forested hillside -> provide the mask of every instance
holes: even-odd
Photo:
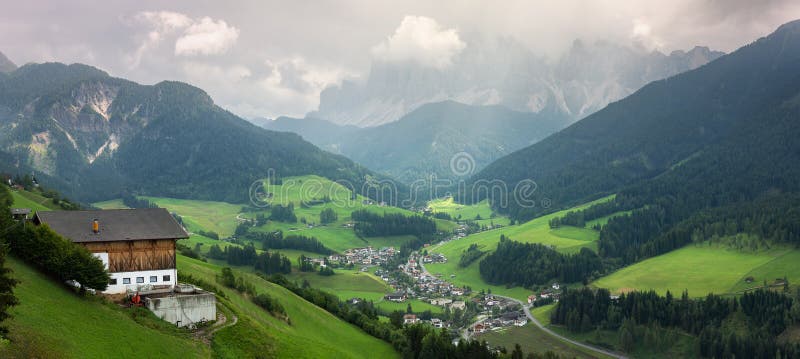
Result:
[[[611,219],[601,232],[599,246],[601,256],[618,259],[622,265],[666,252],[694,241],[701,241],[713,235],[722,236],[748,232],[762,239],[796,244],[800,235],[797,218],[800,188],[796,180],[800,166],[800,146],[795,139],[800,135],[800,96],[800,21],[783,25],[773,34],[697,70],[651,84],[630,97],[537,144],[496,162],[474,179],[498,178],[513,183],[529,177],[539,185],[533,199],[548,199],[558,207],[619,190],[613,203],[603,210],[592,209],[594,218],[625,210],[634,210],[631,215]],[[511,199],[507,212],[519,219],[526,219],[547,210],[541,206],[523,208]]]
[[[40,180],[79,200],[92,201],[117,197],[124,192],[183,198],[208,199],[242,203],[248,199],[248,188],[253,181],[266,177],[271,172],[278,176],[313,174],[349,181],[358,192],[371,172],[345,158],[322,151],[294,134],[272,132],[255,126],[215,105],[212,99],[200,89],[178,82],[162,82],[150,87],[113,77],[95,68],[77,64],[26,64],[0,80],[0,149],[3,168],[19,171],[35,170]]]

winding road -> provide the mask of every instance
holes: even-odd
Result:
[[[561,340],[582,348],[611,357],[618,359],[628,359],[625,355],[579,342],[563,336],[547,328],[532,315],[527,304],[517,299],[505,296],[495,294],[493,296],[516,302],[522,307],[525,314],[528,319],[541,330],[548,334]],[[425,267],[423,263],[420,260],[419,264],[425,274],[431,277],[431,275]],[[461,335],[468,339],[467,331],[466,329]]]

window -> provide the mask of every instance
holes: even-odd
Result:
[[[144,277],[137,277],[136,280],[137,283],[143,283],[145,282]]]
[[[162,278],[164,282],[170,282],[171,278],[170,279],[170,275],[164,275]]]
[[[116,278],[112,278],[110,279],[108,284],[111,285],[117,285],[117,280]]]
[[[123,284],[131,284],[131,279],[129,278],[123,278]]]
[[[150,276],[150,280],[149,278],[150,283],[154,283],[157,282],[157,276]]]

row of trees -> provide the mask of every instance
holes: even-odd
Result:
[[[603,269],[602,261],[596,253],[586,248],[582,248],[579,253],[571,255],[560,253],[549,247],[536,243],[524,243],[513,241],[501,235],[500,242],[496,250],[482,259],[479,265],[479,272],[486,281],[493,284],[519,285],[528,287],[545,284],[553,280],[557,280],[570,283],[585,281],[589,278]]]
[[[331,208],[324,208],[320,213],[320,223],[325,224],[332,223],[338,220],[338,214]]]
[[[121,196],[122,201],[125,206],[138,209],[141,208],[158,208],[157,204],[144,198],[139,198],[125,191]]]
[[[596,204],[582,210],[576,211],[570,211],[563,216],[554,218],[549,221],[550,228],[558,228],[563,225],[578,227],[582,228],[585,227],[586,222],[589,221],[613,214],[621,210],[621,202],[613,200]]]
[[[221,270],[221,274],[217,277],[217,281],[227,287],[235,290],[249,297],[251,301],[265,310],[275,317],[290,323],[288,315],[284,307],[276,300],[267,294],[264,293],[258,294],[253,284],[248,282],[241,276],[237,277],[231,268],[226,267]]]
[[[250,243],[242,247],[234,245],[227,246],[223,249],[215,244],[210,247],[207,256],[213,259],[225,260],[228,264],[237,266],[246,265],[253,266],[256,270],[265,274],[283,273],[287,274],[291,272],[291,261],[286,257],[279,253],[265,252],[258,253],[252,243]]]
[[[365,210],[358,210],[351,213],[351,218],[355,222],[354,230],[359,234],[366,237],[406,235],[414,235],[418,237],[434,235],[436,232],[436,225],[433,220],[417,215],[407,216],[397,213],[385,213],[381,215]]]
[[[661,296],[652,291],[624,294],[612,301],[607,290],[601,289],[596,291],[586,288],[576,290],[568,290],[563,293],[551,317],[552,323],[565,325],[572,332],[584,332],[596,329],[619,330],[622,344],[630,347],[630,343],[625,342],[636,338],[635,332],[639,326],[653,326],[680,330],[699,337],[699,354],[705,357],[790,358],[800,356],[800,345],[779,343],[776,339],[789,325],[800,324],[800,304],[797,300],[781,293],[765,290],[759,290],[744,294],[740,297],[722,297],[710,294],[705,298],[694,300],[688,299],[688,293],[684,292],[680,298],[674,298],[671,293]],[[724,322],[739,321],[749,329],[742,333]]]
[[[43,272],[62,281],[74,280],[81,284],[80,290],[84,291],[89,288],[101,291],[106,289],[110,278],[101,260],[95,257],[84,247],[71,242],[49,229],[46,225],[36,226],[26,226],[21,225],[11,230],[6,237],[9,246],[14,255],[39,269]]]
[[[9,190],[4,186],[0,186],[0,340],[8,333],[8,329],[2,323],[9,318],[8,312],[12,306],[18,305],[18,300],[13,292],[14,287],[18,284],[17,280],[11,277],[11,270],[5,266],[5,260],[9,249],[6,244],[6,237],[14,224],[11,218],[10,208],[13,202],[13,199]]]
[[[290,223],[296,223],[298,219],[294,212],[294,203],[290,203],[286,206],[277,204],[270,207],[270,214],[269,219],[271,220]]]
[[[478,259],[486,253],[485,251],[481,251],[478,247],[476,243],[474,243],[469,246],[467,250],[463,251],[458,263],[459,267],[466,267]]]
[[[320,241],[313,237],[308,237],[300,235],[292,235],[284,236],[282,231],[277,231],[268,233],[260,232],[251,232],[246,235],[246,238],[253,241],[262,243],[263,250],[274,249],[293,249],[329,255],[334,253],[332,250],[324,246]]]

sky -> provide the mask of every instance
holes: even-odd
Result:
[[[800,18],[800,1],[793,0],[607,1],[489,1],[411,0],[388,2],[371,0],[263,1],[208,1],[186,0],[161,1],[83,0],[61,1],[22,1],[0,0],[0,51],[17,64],[52,61],[90,64],[117,76],[148,85],[165,80],[184,81],[208,91],[217,104],[245,118],[288,116],[300,117],[318,107],[320,91],[345,79],[356,80],[366,77],[373,62],[411,62],[438,69],[447,68],[475,35],[512,38],[533,52],[553,61],[566,51],[574,39],[630,44],[667,53],[700,45],[728,52],[766,35],[785,22]]]

